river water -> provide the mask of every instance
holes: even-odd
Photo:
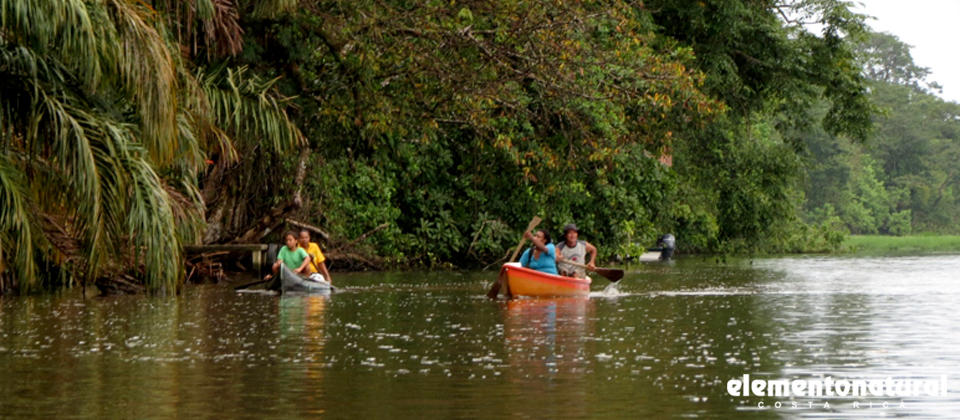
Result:
[[[698,258],[629,267],[627,276],[615,285],[597,277],[589,299],[489,300],[483,296],[495,272],[365,273],[335,275],[340,291],[330,296],[281,297],[257,292],[237,293],[228,285],[191,286],[179,297],[124,296],[85,298],[76,289],[48,296],[0,297],[0,418],[117,419],[209,418],[306,419],[480,418],[484,419],[789,418],[955,418],[960,412],[960,300],[960,255],[863,257],[800,257],[726,261]],[[947,376],[946,393],[899,396],[732,396],[727,385],[747,374],[751,380],[838,381],[910,380],[938,384]]]

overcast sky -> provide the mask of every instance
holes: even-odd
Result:
[[[929,68],[932,73],[927,79],[939,83],[943,88],[942,97],[949,101],[960,102],[960,45],[960,0],[858,0],[858,12],[875,17],[867,22],[876,32],[887,32],[896,36],[903,42],[912,46],[911,52],[915,63],[920,66]]]

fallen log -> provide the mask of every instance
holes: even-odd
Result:
[[[229,243],[238,244],[254,243],[259,241],[279,226],[286,220],[285,216],[296,210],[300,207],[295,200],[290,200],[282,206],[274,208],[269,214],[257,221],[254,225],[241,235]]]
[[[372,256],[366,256],[355,253],[348,253],[337,251],[332,251],[324,255],[330,264],[336,263],[338,270],[356,271],[367,270],[371,270],[378,271],[383,270],[386,265],[378,257]]]
[[[99,278],[94,281],[95,286],[100,290],[101,294],[105,295],[120,294],[143,294],[146,290],[144,286],[133,282],[139,281],[127,275],[121,275],[108,278]]]
[[[308,224],[287,218],[285,221],[290,224],[301,229],[305,229],[318,234],[322,237],[325,242],[330,243],[331,239],[330,235],[325,232],[319,228]]]
[[[356,244],[363,240],[372,234],[389,226],[389,223],[384,223],[369,231],[363,234],[359,237],[348,243],[344,245],[337,247],[334,251],[339,251],[350,248]]]

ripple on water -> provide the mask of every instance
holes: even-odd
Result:
[[[535,299],[490,301],[482,297],[491,274],[346,274],[337,277],[345,291],[319,300],[311,297],[284,298],[252,291],[237,293],[223,286],[190,288],[181,298],[125,297],[85,300],[78,296],[46,296],[6,299],[0,302],[0,372],[16,372],[17,380],[0,383],[0,406],[6,414],[45,398],[34,414],[40,417],[106,418],[131,416],[123,407],[106,404],[94,410],[82,401],[123,400],[126,407],[152,407],[136,413],[138,418],[164,418],[174,410],[179,417],[212,417],[228,405],[244,416],[311,418],[321,409],[328,418],[447,418],[453,410],[473,410],[493,418],[541,417],[546,418],[738,418],[756,407],[757,399],[729,397],[725,382],[748,373],[761,378],[884,377],[955,375],[960,364],[960,323],[950,310],[960,296],[960,285],[953,279],[960,266],[956,256],[916,258],[786,258],[755,260],[749,267],[679,260],[674,266],[641,267],[619,282],[596,287],[588,299]],[[960,408],[960,401],[951,397],[908,399],[909,409],[856,411],[847,399],[832,399],[830,409],[763,411],[757,414],[781,417],[871,417],[879,415],[951,418]],[[280,394],[291,395],[282,403],[271,397]],[[66,383],[86,384],[65,390]]]

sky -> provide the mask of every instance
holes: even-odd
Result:
[[[943,86],[942,99],[960,103],[960,44],[960,0],[856,0],[856,11],[874,17],[866,22],[874,31],[891,33],[907,44],[912,46],[911,53],[915,64],[929,69],[932,73],[927,79]]]

